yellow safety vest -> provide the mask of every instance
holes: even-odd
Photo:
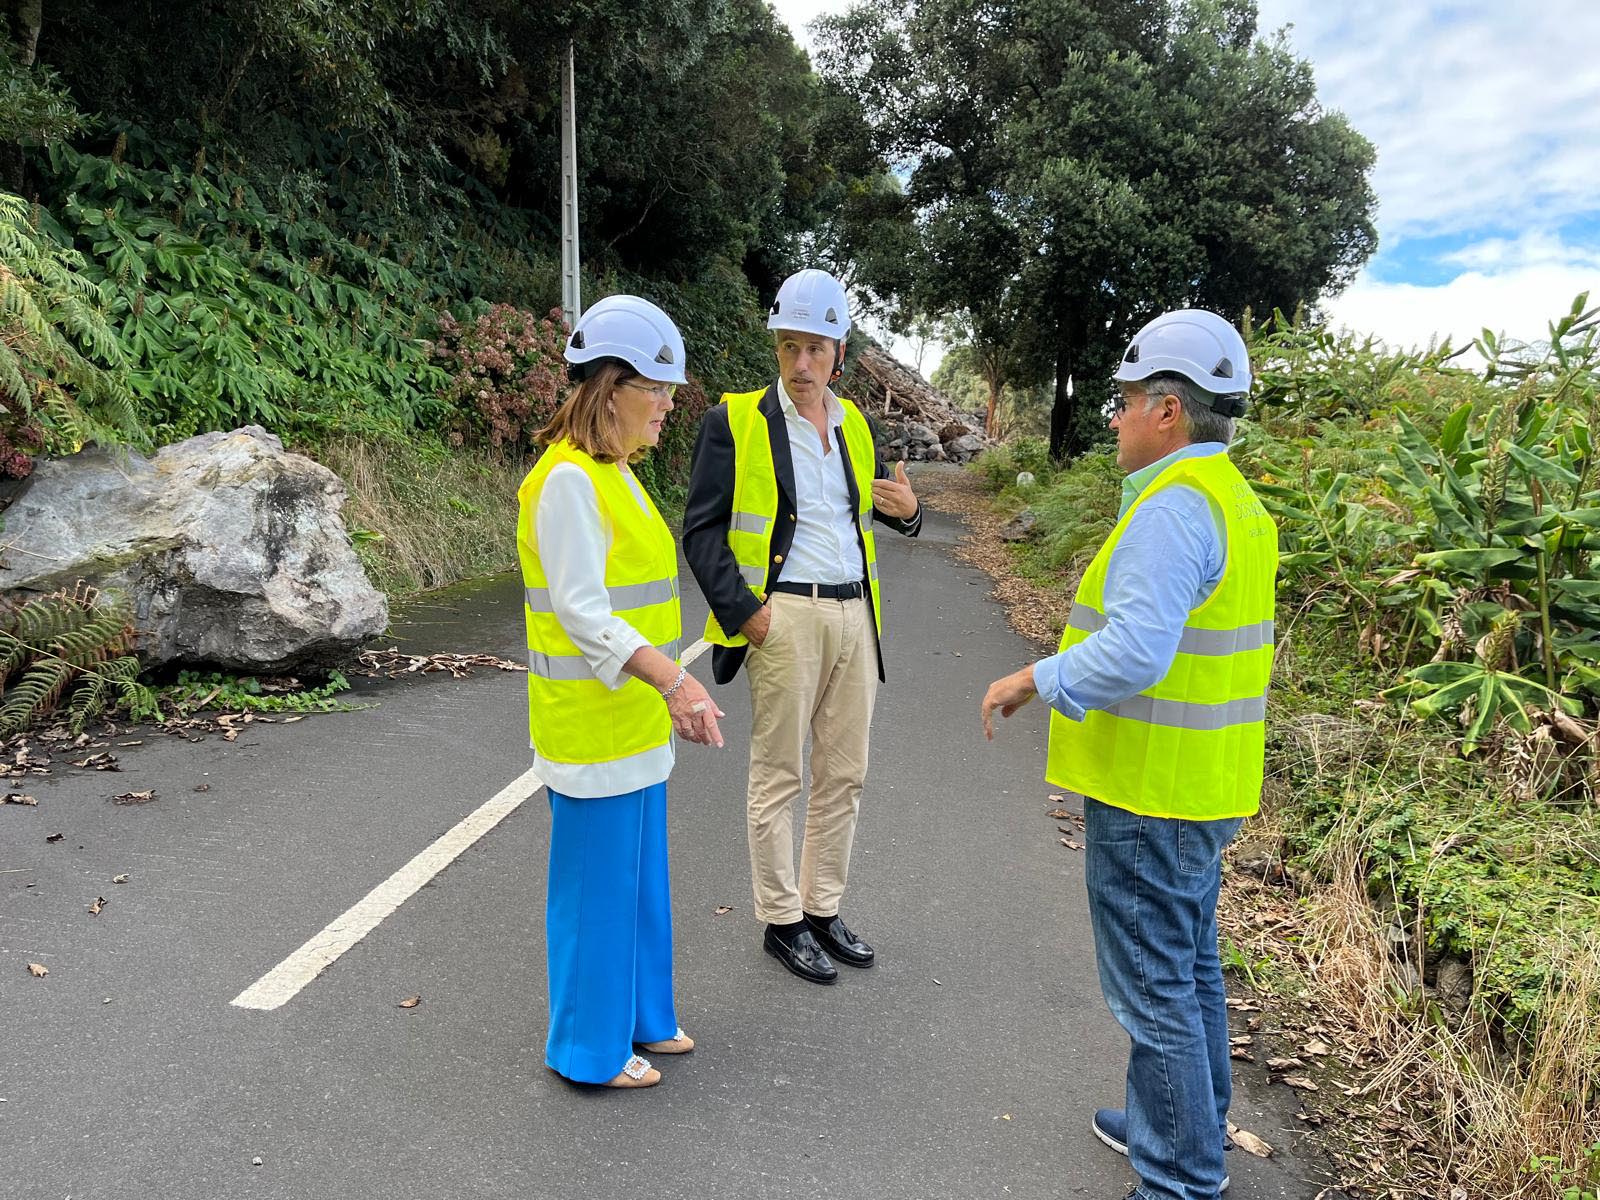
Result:
[[[758,407],[766,389],[723,396],[736,457],[733,506],[727,539],[744,580],[759,601],[766,602],[769,577],[777,576],[782,560],[771,550],[778,509],[779,494],[767,422]],[[841,397],[839,401],[845,413],[843,432],[857,491],[858,505],[855,520],[864,550],[868,589],[877,631],[882,634],[881,606],[878,593],[878,571],[872,519],[872,482],[875,476],[876,453],[869,424],[852,402]],[[748,640],[740,631],[725,632],[712,614],[708,616],[703,636],[707,642],[727,646],[746,645]]]
[[[646,491],[647,511],[641,509],[620,464],[600,464],[566,440],[548,447],[519,487],[518,548],[525,589],[524,610],[529,669],[528,680],[530,743],[545,759],[565,763],[599,763],[619,759],[666,744],[672,731],[669,712],[659,693],[648,683],[629,676],[615,691],[598,680],[556,617],[537,544],[536,515],[544,482],[555,465],[570,461],[583,469],[594,485],[603,525],[610,536],[604,577],[613,610],[665,655],[677,659],[681,630],[676,551],[672,535]]]
[[[1278,556],[1276,528],[1249,485],[1225,453],[1180,459],[1162,470],[1122,516],[1082,578],[1059,648],[1066,650],[1106,625],[1103,592],[1111,556],[1138,508],[1152,496],[1172,486],[1187,486],[1202,492],[1226,524],[1225,566],[1214,592],[1189,613],[1173,664],[1161,682],[1107,710],[1090,710],[1081,723],[1052,712],[1046,778],[1051,783],[1141,815],[1201,820],[1248,816],[1258,811],[1263,775],[1267,690],[1274,649],[1275,580]]]

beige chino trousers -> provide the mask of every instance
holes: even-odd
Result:
[[[753,724],[748,789],[748,829],[755,911],[758,920],[770,923],[797,923],[805,912],[825,918],[837,914],[846,883],[859,803],[867,768],[870,724],[879,680],[870,602],[864,599],[839,601],[774,592],[768,598],[772,621],[762,647],[751,647],[744,662],[751,686]],[[793,807],[802,790],[805,737],[811,732],[811,781],[797,881],[794,858]]]

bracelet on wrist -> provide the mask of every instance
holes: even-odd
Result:
[[[686,667],[680,665],[678,673],[675,679],[671,685],[661,693],[664,700],[669,700],[681,687],[687,675],[687,671]]]

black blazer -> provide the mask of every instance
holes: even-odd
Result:
[[[743,579],[727,540],[734,498],[735,452],[725,403],[709,409],[703,417],[692,460],[682,537],[685,557],[715,617],[725,631],[736,631],[762,606]],[[796,506],[793,462],[781,402],[775,385],[769,387],[757,406],[767,423],[779,496],[772,546],[772,554],[787,557],[793,536]],[[741,666],[748,647],[713,647],[713,677],[719,685],[731,681]],[[843,431],[835,426],[832,442],[842,458],[853,507],[859,512],[859,495]],[[873,510],[874,519],[909,537],[919,534],[923,517],[920,507],[913,517],[903,520]],[[875,478],[892,478],[892,471],[875,458]],[[885,677],[881,644],[877,645],[880,681]],[[767,581],[761,589],[767,592],[776,574],[769,562]],[[865,550],[859,528],[856,536],[865,561]]]

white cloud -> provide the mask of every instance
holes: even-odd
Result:
[[[1412,234],[1434,235],[1535,223],[1547,227],[1597,208],[1593,178],[1600,127],[1600,5],[1590,0],[1546,0],[1538,4],[1512,4],[1497,0],[1405,2],[1390,0],[1261,0],[1261,29],[1267,33],[1291,21],[1290,46],[1314,65],[1319,97],[1326,107],[1342,111],[1378,148],[1373,185],[1379,197],[1379,234],[1386,239]]]
[[[1419,347],[1448,336],[1456,347],[1467,343],[1485,327],[1523,343],[1547,338],[1549,321],[1566,314],[1575,295],[1588,291],[1593,303],[1600,303],[1600,263],[1543,263],[1494,272],[1468,271],[1445,284],[1431,287],[1402,283],[1382,283],[1363,278],[1324,305],[1332,325],[1376,335],[1396,349]]]

